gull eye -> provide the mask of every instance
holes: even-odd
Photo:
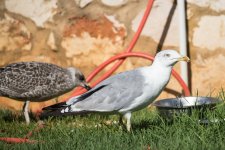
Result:
[[[170,57],[170,54],[164,54],[165,57]]]
[[[79,75],[79,80],[82,81],[86,80],[85,79],[83,75],[81,75],[80,77]]]
[[[80,74],[76,73],[78,74],[75,74],[75,78],[81,81],[85,80],[84,76]]]

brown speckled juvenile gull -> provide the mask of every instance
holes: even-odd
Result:
[[[27,124],[30,122],[28,111],[29,101],[34,102],[38,102],[45,101],[63,94],[71,90],[77,86],[81,86],[89,90],[90,88],[86,83],[84,75],[78,69],[74,68],[62,68],[53,64],[38,62],[20,62],[16,63],[10,64],[0,69],[0,96],[7,97],[17,100],[21,101],[25,101],[23,110]]]

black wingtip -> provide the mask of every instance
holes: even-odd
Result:
[[[66,106],[67,108],[67,106],[66,102],[62,102],[60,103],[59,103],[52,105],[42,108],[42,112],[40,116],[40,119],[45,119],[52,116],[60,116],[61,114],[61,110],[65,108]]]
[[[43,111],[48,110],[54,110],[66,107],[67,106],[66,102],[63,102],[59,103],[52,105],[42,108],[42,110],[45,110]]]

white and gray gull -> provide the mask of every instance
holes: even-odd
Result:
[[[56,65],[47,63],[39,62],[20,62],[16,63],[10,64],[0,69],[0,96],[7,97],[17,100],[22,101],[26,101],[23,107],[23,111],[25,116],[26,121],[29,125],[30,120],[28,112],[29,102],[38,102],[45,101],[63,94],[70,91],[77,86],[81,86],[89,90],[90,88],[86,82],[84,76],[81,71],[75,68],[69,67],[71,68],[62,68]]]
[[[126,127],[129,132],[131,129],[131,113],[138,110],[142,109],[146,107],[155,100],[165,87],[169,81],[171,75],[172,67],[179,61],[189,61],[189,58],[186,56],[182,56],[177,52],[173,50],[163,50],[157,54],[154,61],[151,66],[142,67],[133,70],[120,73],[110,77],[105,80],[101,82],[93,88],[85,93],[79,96],[73,97],[66,102],[59,103],[54,105],[43,108],[43,112],[40,117],[44,118],[50,116],[73,115],[85,113],[98,113],[119,114],[121,121],[123,116],[127,121]]]

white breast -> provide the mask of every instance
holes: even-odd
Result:
[[[143,93],[142,95],[136,98],[132,101],[131,102],[129,106],[118,111],[123,113],[123,112],[140,110],[141,109],[147,106],[158,97],[158,96],[162,91],[167,84],[169,80],[171,72],[171,69],[162,69],[158,68],[156,69],[153,67],[145,67],[147,68],[143,68],[142,73],[145,79],[145,81],[143,85],[142,93]]]

